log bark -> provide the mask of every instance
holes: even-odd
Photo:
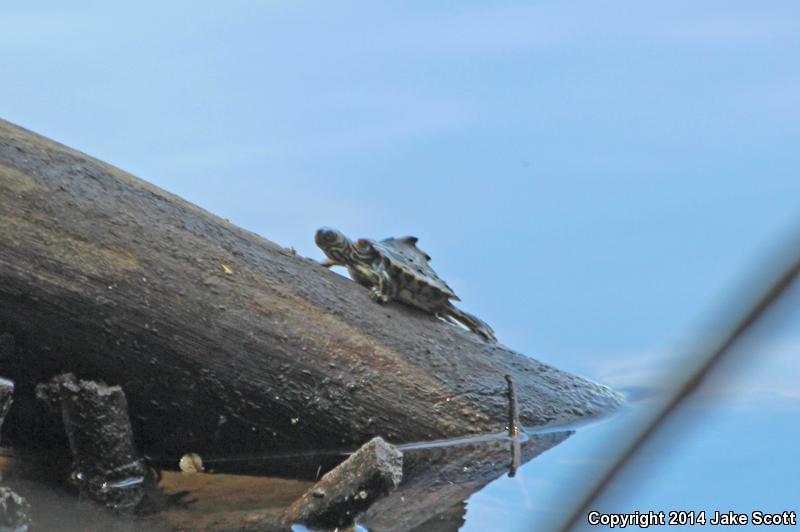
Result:
[[[565,423],[608,412],[619,404],[620,396],[605,387],[558,370],[498,345],[487,345],[468,332],[398,303],[379,306],[371,301],[366,290],[347,279],[109,165],[13,125],[0,120],[0,333],[12,333],[18,342],[14,356],[0,364],[0,374],[16,381],[18,393],[7,424],[8,437],[29,444],[52,445],[59,437],[60,426],[45,421],[33,393],[34,386],[62,372],[121,386],[126,394],[139,449],[146,454],[178,458],[187,452],[215,454],[359,446],[377,434],[394,443],[503,431],[507,409],[504,374],[511,375],[516,383],[521,421],[528,426]]]

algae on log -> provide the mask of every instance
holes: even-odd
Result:
[[[377,434],[394,443],[503,431],[506,423],[506,373],[516,384],[522,422],[529,426],[571,422],[610,411],[620,403],[620,396],[607,388],[556,369],[497,345],[487,345],[468,332],[401,304],[376,305],[361,286],[321,266],[100,161],[0,120],[0,333],[13,333],[17,344],[13,356],[3,359],[0,374],[17,382],[17,395],[6,426],[8,438],[20,443],[48,445],[60,434],[60,427],[45,420],[33,394],[34,386],[64,372],[124,388],[139,449],[153,456],[179,456],[189,451],[215,454],[359,446]]]

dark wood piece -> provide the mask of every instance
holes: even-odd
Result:
[[[353,526],[356,517],[397,487],[402,479],[403,459],[398,449],[376,436],[326,475],[287,509],[284,515],[284,524],[302,523],[312,528],[333,529]]]
[[[51,382],[37,386],[37,395],[62,417],[65,430],[69,440],[73,458],[73,477],[82,494],[110,509],[123,513],[132,513],[145,498],[149,472],[135,447],[124,394],[121,388],[91,381],[80,381],[69,373],[54,378]]]
[[[522,420],[527,426],[568,422],[608,412],[620,404],[620,396],[609,389],[535,361],[499,345],[488,345],[467,331],[400,304],[376,305],[364,287],[109,165],[0,120],[0,330],[16,335],[19,354],[1,370],[17,384],[17,396],[7,424],[7,436],[27,445],[57,445],[60,426],[30,421],[42,416],[33,394],[33,386],[63,372],[124,387],[139,448],[150,456],[175,460],[187,452],[218,456],[233,453],[359,446],[377,434],[395,443],[502,431],[506,420],[505,373],[514,376]]]

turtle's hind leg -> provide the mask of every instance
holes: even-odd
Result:
[[[453,318],[481,337],[486,341],[490,343],[497,343],[496,335],[490,326],[475,316],[459,309],[448,302],[442,313],[443,314]]]

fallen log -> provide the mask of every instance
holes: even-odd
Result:
[[[17,395],[7,423],[8,437],[24,445],[64,445],[58,425],[44,421],[33,390],[36,384],[66,372],[124,387],[139,449],[146,454],[177,459],[187,452],[214,454],[359,446],[377,434],[394,443],[503,431],[507,408],[504,375],[510,374],[516,384],[521,422],[529,426],[570,422],[608,412],[620,404],[620,396],[609,389],[525,357],[501,345],[488,345],[460,328],[400,304],[376,305],[364,287],[109,165],[0,120],[0,331],[13,334],[18,342],[16,356],[2,362],[0,373],[17,383]]]

